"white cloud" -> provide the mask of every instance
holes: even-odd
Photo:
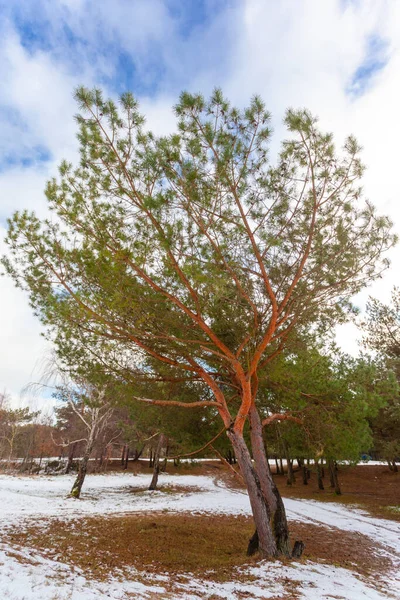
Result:
[[[0,51],[0,76],[3,83],[1,105],[12,107],[19,115],[20,120],[8,125],[6,139],[2,138],[0,146],[4,156],[8,139],[12,140],[8,148],[9,153],[17,154],[27,148],[39,145],[49,149],[54,159],[48,164],[33,164],[28,168],[15,166],[0,173],[0,217],[2,221],[15,210],[26,208],[37,211],[42,216],[47,211],[43,192],[46,180],[55,173],[56,164],[63,156],[71,158],[76,155],[75,128],[72,117],[75,111],[71,90],[79,82],[67,74],[42,53],[30,56],[22,46],[14,31],[8,26]],[[0,353],[0,388],[9,390],[15,405],[19,400],[21,389],[35,377],[40,375],[36,367],[46,348],[46,343],[40,335],[41,329],[38,319],[33,316],[26,294],[15,288],[10,278],[2,277],[0,281],[0,296],[1,300],[0,323],[1,340]],[[0,229],[0,255],[6,250],[3,243],[5,231],[3,225]],[[41,406],[47,403],[44,399]]]
[[[12,281],[4,276],[1,280],[1,299],[0,322],[1,341],[0,352],[0,390],[7,389],[15,396],[19,395],[21,387],[32,381],[37,365],[47,346],[45,341],[40,335],[42,329],[38,320],[34,318],[28,304],[27,295],[15,287]],[[1,241],[4,237],[5,230],[0,228]],[[4,245],[0,243],[0,253],[4,253]]]

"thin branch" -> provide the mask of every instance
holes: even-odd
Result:
[[[272,415],[271,415],[262,421],[262,425],[263,427],[269,425],[274,422],[276,421],[280,421],[289,420],[297,423],[302,425],[304,421],[300,418],[289,414],[282,414],[276,413]]]
[[[224,426],[221,431],[208,442],[200,448],[192,452],[184,454],[176,455],[168,458],[172,459],[176,459],[178,458],[191,456],[199,453],[206,448],[214,443],[226,430],[225,426]]]
[[[243,477],[239,472],[235,470],[233,466],[229,464],[229,462],[222,456],[218,450],[211,445],[210,447],[220,459],[228,468],[232,470],[232,471],[235,475],[241,482],[241,483],[245,484],[244,478]]]
[[[211,401],[197,401],[190,403],[178,401],[170,400],[157,400],[133,396],[132,399],[151,404],[163,406],[177,406],[181,407],[190,408],[208,406],[216,407],[217,408],[222,406],[219,403]]]

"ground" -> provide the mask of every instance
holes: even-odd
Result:
[[[81,500],[67,498],[74,476],[0,476],[0,493],[2,542],[0,546],[0,597],[6,600],[118,600],[163,598],[193,600],[245,599],[375,600],[400,598],[400,573],[399,474],[391,474],[384,465],[341,469],[340,474],[344,495],[337,499],[327,486],[326,492],[318,492],[313,476],[308,486],[303,486],[299,477],[294,486],[287,487],[283,476],[275,478],[283,491],[293,540],[302,539],[307,547],[301,561],[262,561],[246,558],[244,550],[253,529],[248,498],[233,474],[218,462],[186,464],[160,476],[160,490],[148,493],[149,473],[144,465],[134,465],[135,472],[88,475]]]

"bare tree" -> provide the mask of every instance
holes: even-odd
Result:
[[[107,393],[107,389],[105,385],[98,387],[86,382],[81,382],[79,388],[71,384],[60,389],[57,393],[57,397],[66,403],[68,407],[80,422],[84,432],[83,436],[78,439],[63,440],[61,444],[65,447],[72,447],[79,442],[83,442],[84,446],[83,454],[80,460],[78,473],[71,490],[70,495],[75,498],[79,498],[87,472],[89,460],[91,456],[96,442],[107,427],[114,412],[114,408]],[[112,439],[107,442],[111,443]]]

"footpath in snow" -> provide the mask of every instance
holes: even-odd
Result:
[[[106,584],[87,579],[78,569],[71,570],[70,566],[40,556],[27,549],[14,549],[0,543],[0,598],[8,600],[100,600],[112,598],[117,600],[162,598],[193,599],[215,597],[235,600],[243,597],[250,598],[285,598],[286,587],[284,581],[299,581],[298,597],[313,600],[330,600],[334,598],[346,600],[381,600],[385,598],[400,599],[400,577],[395,571],[385,585],[362,581],[354,572],[329,565],[310,562],[285,566],[279,563],[260,563],[260,566],[241,569],[240,582],[218,583],[188,576],[187,581],[179,583],[173,595],[167,593],[166,582],[170,583],[168,575],[152,576],[147,584],[143,579],[143,572],[135,580],[135,571],[130,571],[129,581],[114,578]],[[126,474],[89,475],[80,501],[66,497],[74,480],[72,476],[40,477],[0,476],[0,527],[18,527],[22,522],[55,518],[74,519],[91,515],[160,511],[244,515],[251,513],[247,494],[240,490],[229,489],[221,481],[207,476],[173,475],[160,475],[159,486],[173,486],[174,493],[146,492],[150,477],[144,475]],[[371,517],[361,511],[336,504],[302,500],[285,499],[289,519],[361,533],[387,548],[394,561],[394,567],[400,569],[400,523]],[[131,488],[143,488],[143,493],[132,495]],[[244,573],[248,574],[252,583],[246,583]]]

